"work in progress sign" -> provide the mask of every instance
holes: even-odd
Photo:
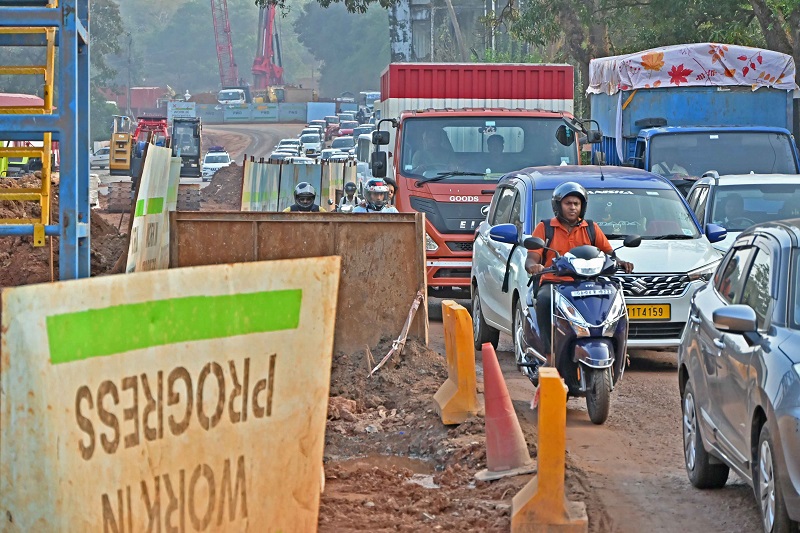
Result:
[[[0,355],[0,509],[5,531],[279,531],[311,531],[316,530],[340,261],[338,257],[317,258],[198,267],[13,288],[2,291],[2,349]]]

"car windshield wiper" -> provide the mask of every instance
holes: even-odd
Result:
[[[688,239],[692,239],[696,238],[692,235],[678,234],[668,234],[664,235],[649,237],[653,240],[669,240]]]
[[[421,179],[415,182],[416,187],[420,187],[426,183],[439,181],[455,176],[483,176],[486,174],[476,172],[454,171],[450,171],[448,172],[441,172],[434,176],[427,178]]]

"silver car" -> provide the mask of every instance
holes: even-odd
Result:
[[[686,470],[691,483],[698,488],[719,488],[725,485],[730,469],[753,486],[761,512],[764,531],[778,533],[796,531],[800,511],[800,219],[756,225],[741,233],[723,259],[712,280],[695,293],[678,352],[680,393],[682,398],[684,454]]]

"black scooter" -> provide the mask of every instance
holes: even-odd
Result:
[[[535,315],[533,276],[529,282],[528,306],[525,314],[522,338],[514,341],[520,344],[516,354],[525,354],[516,362],[524,374],[537,384],[539,367],[546,364],[553,365],[565,381],[570,396],[586,398],[587,408],[591,421],[596,424],[605,423],[610,407],[610,392],[624,373],[627,351],[628,316],[622,289],[617,283],[604,276],[614,275],[617,269],[616,259],[593,246],[585,245],[574,248],[561,257],[556,251],[544,246],[544,241],[535,237],[525,238],[524,247],[530,250],[548,249],[556,255],[552,265],[541,273],[553,273],[560,277],[570,277],[574,281],[552,284],[552,325],[550,335],[551,343],[550,350],[545,350]],[[630,234],[623,242],[623,247],[639,247],[642,237]],[[550,362],[540,355],[549,351],[553,356]]]

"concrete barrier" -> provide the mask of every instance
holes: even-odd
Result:
[[[2,293],[2,343],[0,347],[0,492],[1,531],[40,532],[247,531],[315,531],[317,527],[336,300],[340,266],[339,257],[227,265],[103,277],[6,289]]]
[[[442,308],[448,375],[447,379],[434,396],[435,407],[441,418],[443,424],[459,424],[478,412],[480,408],[478,401],[474,346],[472,334],[472,321],[468,311],[462,306],[451,300],[443,300]]]
[[[539,368],[540,390],[537,457],[538,467],[537,475],[514,496],[512,503],[512,533],[554,532],[565,533],[586,533],[588,529],[588,520],[584,503],[568,501],[565,496],[566,401],[567,389],[555,368]]]
[[[363,349],[365,344],[373,346],[384,336],[396,338],[405,322],[410,307],[419,289],[425,292],[424,214],[370,214],[360,215],[336,213],[175,212],[170,219],[170,267],[178,267],[334,255],[342,257],[342,272],[334,343],[336,350],[350,352]],[[409,336],[427,342],[428,320],[426,300],[420,307],[409,329]]]

